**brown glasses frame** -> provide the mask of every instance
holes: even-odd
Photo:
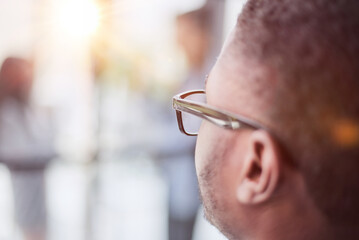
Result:
[[[223,110],[218,109],[207,104],[185,99],[189,96],[195,94],[205,94],[205,90],[193,90],[178,94],[173,97],[173,108],[176,112],[177,119],[179,130],[183,133],[189,136],[197,136],[197,133],[190,133],[185,130],[183,123],[182,112],[185,112],[194,115],[210,122],[220,127],[231,130],[236,130],[242,128],[267,129],[258,123],[243,116],[227,112]]]

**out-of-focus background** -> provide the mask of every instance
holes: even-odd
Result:
[[[195,138],[181,135],[178,130],[174,112],[171,107],[171,96],[182,91],[204,87],[204,79],[220,51],[224,38],[233,26],[245,0],[10,0],[0,0],[0,221],[0,239],[9,240],[58,240],[116,240],[215,240],[226,239],[204,220],[200,205],[193,159]]]

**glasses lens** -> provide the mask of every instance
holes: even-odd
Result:
[[[183,126],[185,130],[188,134],[198,134],[198,132],[200,128],[202,122],[202,118],[198,117],[195,115],[189,113],[183,112],[182,113],[182,118]],[[199,93],[197,94],[193,94],[185,98],[186,100],[190,100],[199,103],[206,103],[206,95],[203,93]]]
[[[182,119],[184,130],[189,134],[198,134],[198,132],[200,128],[202,120],[202,119],[194,115],[184,112],[182,112]]]

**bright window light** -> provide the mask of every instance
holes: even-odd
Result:
[[[69,37],[83,38],[88,37],[94,34],[99,25],[100,18],[99,9],[95,2],[90,0],[74,0],[72,1],[59,1],[59,5],[55,12],[54,16],[55,26],[63,33],[69,35]]]

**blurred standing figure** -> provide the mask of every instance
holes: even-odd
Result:
[[[176,119],[170,114],[171,119],[166,119],[166,136],[164,139],[165,143],[161,150],[164,157],[164,162],[163,164],[169,186],[169,209],[168,228],[169,240],[191,240],[197,212],[200,204],[198,192],[198,187],[193,156],[195,147],[196,138],[187,138],[178,133],[176,123]],[[188,73],[179,89],[183,91],[195,88],[203,88],[204,84],[204,80],[207,72],[206,63],[210,45],[210,33],[208,23],[210,16],[210,12],[207,6],[199,9],[179,15],[176,19],[178,45],[182,48],[188,63]]]
[[[39,240],[46,239],[46,211],[45,188],[45,170],[48,163],[55,155],[52,133],[50,125],[49,117],[46,113],[34,108],[30,102],[30,97],[33,80],[33,67],[31,63],[23,59],[10,57],[4,61],[0,71],[0,161],[8,166],[11,174],[14,195],[16,220],[24,236],[24,239],[31,240]]]

